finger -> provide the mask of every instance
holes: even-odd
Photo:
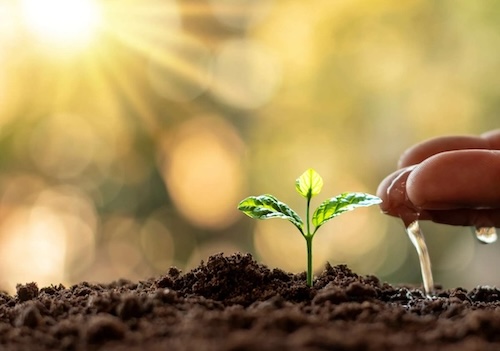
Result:
[[[389,204],[388,191],[387,191],[392,182],[404,171],[400,169],[387,176],[387,177],[382,180],[377,189],[376,194],[382,201],[380,205],[379,205],[381,209],[384,213],[388,213],[389,209]]]
[[[412,171],[416,167],[401,169],[394,172],[385,178],[380,184],[377,190],[377,194],[383,201],[380,205],[381,210],[386,214],[396,217],[408,217],[408,212],[413,212],[414,217],[410,217],[405,222],[410,222],[417,218],[421,220],[431,220],[437,223],[460,226],[493,227],[500,227],[500,209],[469,209],[463,208],[448,210],[432,210],[418,209],[409,200],[407,194],[401,193],[402,189],[406,189],[406,183]],[[404,222],[406,218],[402,218]]]
[[[397,217],[397,209],[402,206],[406,206],[411,207],[412,205],[406,194],[406,181],[411,171],[415,167],[409,167],[402,169],[400,169],[390,174],[381,182],[377,189],[377,195],[382,201],[380,208],[383,212]]]
[[[420,218],[426,220],[432,220],[433,222],[451,225],[462,226],[489,227],[500,227],[500,210],[496,209],[457,209],[455,210],[432,210],[423,212]]]
[[[493,227],[500,227],[500,209],[467,209],[463,208],[450,210],[432,210],[418,209],[409,200],[407,194],[401,193],[401,189],[406,189],[406,181],[411,172],[411,167],[405,169],[396,171],[384,179],[379,186],[377,190],[377,194],[383,201],[380,205],[381,210],[388,215],[401,218],[407,224],[415,219],[426,220],[430,220],[437,223],[460,226]]]
[[[449,136],[445,137],[436,138],[425,141],[410,148],[403,153],[398,163],[398,167],[402,168],[419,163],[432,156],[439,153],[448,151],[464,149],[487,149],[489,146],[488,141],[482,138],[473,136]]]
[[[400,217],[407,226],[412,222],[418,219],[420,210],[413,205],[408,198],[407,194],[406,185],[408,176],[410,175],[414,167],[407,167],[407,168],[396,171],[384,179],[379,186],[377,190],[377,195],[382,199],[382,203],[380,205],[381,210],[385,213],[392,216]]]
[[[500,207],[500,151],[484,150],[462,150],[440,153],[430,157],[417,165],[408,177],[406,187],[408,199],[416,206],[428,210],[438,209],[481,208],[491,208]]]
[[[403,153],[398,163],[398,167],[401,168],[420,163],[427,158],[441,152],[465,149],[493,149],[500,150],[500,128],[483,134],[479,137],[473,136],[448,136],[431,139],[418,144],[410,148]]]

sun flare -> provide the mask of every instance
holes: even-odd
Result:
[[[91,40],[99,25],[100,21],[100,12],[98,7],[93,0],[48,0],[44,1],[34,0],[22,0],[22,7],[24,20],[31,31],[39,38],[47,42],[65,47],[86,44]]]

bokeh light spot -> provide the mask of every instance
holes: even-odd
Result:
[[[16,283],[36,281],[41,285],[62,282],[64,275],[64,266],[66,239],[63,225],[56,214],[45,208],[19,208],[2,223],[0,230],[0,273],[1,281],[8,291],[15,291]]]
[[[95,248],[95,236],[98,223],[97,216],[93,203],[84,193],[71,186],[49,187],[39,179],[31,176],[13,175],[9,178],[1,180],[10,184],[3,192],[1,205],[2,213],[2,221],[0,227],[0,285],[11,292],[17,283],[36,280],[40,284],[51,284],[75,282],[76,276],[89,267],[94,258]]]
[[[200,117],[181,125],[173,137],[165,139],[168,143],[163,143],[165,153],[162,168],[162,172],[169,192],[176,206],[182,214],[194,224],[201,227],[214,228],[224,228],[235,221],[237,213],[235,206],[242,196],[243,176],[240,162],[243,144],[233,127],[223,120],[217,117]]]
[[[57,178],[65,179],[77,176],[90,164],[93,159],[96,152],[95,136],[90,125],[80,116],[65,114],[57,114],[44,119],[32,132],[31,141],[31,156],[34,162],[39,168],[43,172]]]
[[[85,194],[77,188],[70,186],[59,186],[46,189],[40,192],[35,202],[36,208],[42,208],[48,210],[57,215],[64,228],[65,240],[66,244],[65,249],[66,253],[64,263],[65,273],[65,277],[70,280],[88,268],[94,260],[95,250],[95,237],[97,228],[99,224],[95,207],[91,199]]]

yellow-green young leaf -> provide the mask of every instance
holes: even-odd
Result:
[[[315,227],[315,231],[326,222],[343,213],[359,207],[365,207],[381,203],[381,199],[373,195],[364,193],[344,193],[324,201],[315,211],[313,215],[312,222]]]
[[[314,196],[320,193],[323,185],[323,180],[321,176],[313,169],[308,169],[298,178],[296,180],[296,189],[298,193],[304,197],[309,199]]]
[[[251,196],[241,201],[238,206],[238,209],[250,217],[256,219],[265,219],[276,218],[285,219],[289,221],[297,227],[302,234],[303,232],[303,223],[301,219],[297,214],[297,213],[290,208],[284,203],[280,201],[272,195],[266,194],[267,195]]]

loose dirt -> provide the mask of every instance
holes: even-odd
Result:
[[[195,269],[184,274],[172,267],[165,276],[138,282],[119,280],[110,284],[93,284],[85,282],[67,288],[61,285],[39,288],[36,283],[20,284],[14,297],[0,291],[0,351],[79,350],[133,351],[170,350],[264,351],[289,350],[305,351],[334,350],[500,350],[500,292],[497,288],[479,287],[468,291],[464,289],[439,290],[434,298],[426,298],[419,289],[391,285],[381,282],[376,276],[359,276],[343,265],[331,267],[328,263],[311,288],[305,285],[305,274],[293,274],[259,264],[249,255],[236,254],[231,256],[215,255]]]

